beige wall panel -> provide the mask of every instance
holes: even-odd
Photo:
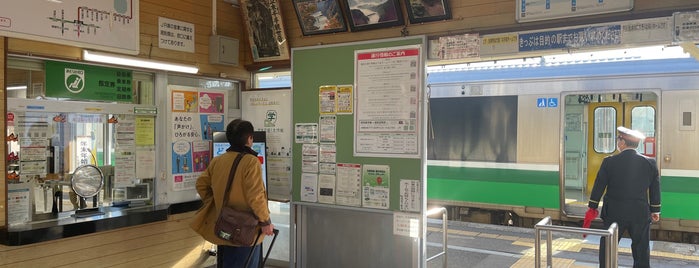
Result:
[[[249,80],[249,73],[244,69],[246,45],[241,25],[240,10],[221,1],[217,1],[217,34],[222,35],[240,40],[239,56],[240,62],[238,66],[233,66],[209,64],[209,37],[212,33],[211,8],[211,1],[170,1],[165,6],[161,1],[153,0],[141,0],[140,56],[142,57],[185,64],[193,64],[199,67],[199,74],[208,77],[219,77],[223,72],[228,79]],[[158,26],[157,22],[160,16],[195,24],[195,53],[191,53],[158,48]]]
[[[535,106],[537,98],[548,98],[559,97],[554,95],[549,96],[535,95],[537,96],[525,95],[518,97],[517,144],[517,163],[529,163],[556,164],[559,160],[559,144],[560,108],[539,108]]]
[[[694,103],[693,111],[694,124],[699,123],[696,118],[699,113],[699,90],[691,91],[671,91],[662,93],[662,105],[661,140],[660,144],[662,148],[661,155],[657,156],[658,162],[663,169],[678,169],[695,170],[699,169],[699,149],[699,128],[695,124],[694,129],[686,130],[680,130],[680,121],[681,103],[689,101]],[[664,161],[664,156],[669,156],[670,161]]]
[[[68,59],[75,60],[79,60],[82,56],[82,51],[80,48],[62,45],[58,44],[35,41],[13,38],[8,38],[8,53],[22,54],[26,55],[43,56],[47,57]]]
[[[204,241],[189,228],[188,224],[194,212],[171,216],[167,221],[142,225],[93,234],[17,247],[0,246],[0,266],[23,267],[52,267],[66,265],[73,267],[110,267],[115,266],[148,267],[161,265],[165,267],[193,267],[194,262],[199,258]]]

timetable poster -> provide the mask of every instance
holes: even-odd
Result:
[[[420,94],[422,90],[422,51],[420,46],[406,46],[390,48],[363,50],[355,51],[355,92],[356,108],[354,116],[354,156],[387,157],[419,158],[420,153],[419,140],[420,122]]]

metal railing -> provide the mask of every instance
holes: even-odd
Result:
[[[535,268],[541,268],[541,248],[541,231],[545,230],[547,234],[547,267],[552,267],[552,236],[551,231],[565,232],[570,233],[586,235],[598,235],[602,237],[606,237],[605,241],[606,249],[605,267],[611,268],[613,267],[617,267],[618,241],[618,228],[616,223],[612,223],[609,229],[605,230],[584,228],[564,226],[554,226],[551,221],[551,217],[547,216],[535,225]]]
[[[426,259],[426,263],[434,259],[443,255],[444,257],[443,263],[443,267],[446,268],[447,266],[447,234],[448,230],[447,225],[447,210],[443,206],[439,208],[434,208],[427,211],[426,214],[428,216],[434,215],[440,213],[442,214],[442,230],[443,234],[442,245],[442,251],[433,256]]]

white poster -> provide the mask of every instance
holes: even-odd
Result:
[[[357,206],[361,206],[361,164],[341,163],[337,163],[336,190],[336,202],[338,205]]]
[[[333,204],[335,203],[335,194],[336,176],[328,174],[319,174],[318,185],[319,190],[318,195],[318,202],[322,203]]]
[[[422,69],[422,50],[420,46],[401,47],[355,51],[355,96],[356,104],[354,118],[354,156],[360,156],[419,158],[420,148],[419,143],[420,107],[423,78]]]
[[[266,135],[267,149],[268,195],[270,200],[287,201],[291,199],[290,193],[291,185],[291,158],[292,148],[291,97],[292,95],[290,89],[283,89],[279,90],[247,91],[242,91],[242,118],[251,122],[257,131],[265,131]]]
[[[0,10],[0,35],[63,44],[95,48],[102,50],[132,54],[139,54],[139,0],[99,1],[83,0],[61,1],[31,0],[23,0],[21,1],[4,1]]]
[[[161,48],[174,50],[193,53],[195,52],[195,28],[195,24],[163,17],[158,17],[158,47]]]
[[[421,207],[421,182],[418,180],[410,180],[404,179],[400,181],[400,194],[399,207],[401,211],[419,212]]]
[[[302,173],[301,184],[301,201],[310,202],[318,202],[318,174],[310,173]]]

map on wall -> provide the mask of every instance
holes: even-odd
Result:
[[[0,35],[54,43],[67,44],[77,46],[133,54],[138,54],[139,46],[139,0],[112,0],[100,1],[78,0],[69,1],[49,0],[23,0],[4,5],[0,9]]]

